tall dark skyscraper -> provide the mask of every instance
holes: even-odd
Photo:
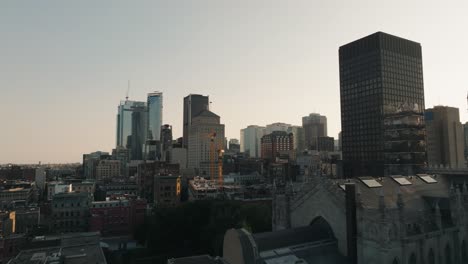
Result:
[[[196,116],[204,110],[209,110],[209,97],[195,94],[191,94],[184,98],[184,103],[183,126],[183,147],[186,148],[188,147],[188,135],[192,122],[192,118]]]
[[[405,175],[418,173],[425,165],[426,160],[425,149],[424,96],[421,44],[381,32],[373,34],[340,47],[339,51],[342,136],[342,145],[345,177],[366,176],[382,176],[398,174]]]

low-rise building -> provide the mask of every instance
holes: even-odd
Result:
[[[101,160],[97,166],[96,169],[96,180],[103,181],[101,180],[106,180],[122,176],[121,173],[121,161],[117,160]]]
[[[61,193],[53,196],[51,205],[52,219],[50,229],[56,232],[80,232],[87,231],[88,225],[89,208],[91,200],[91,196],[84,192],[81,193],[77,192],[72,192],[68,193]]]
[[[176,176],[169,175],[167,176],[155,176],[154,181],[154,200],[155,204],[159,207],[171,207],[176,206],[180,203],[181,195],[181,176]]]
[[[88,233],[84,233],[64,234],[60,236],[48,236],[36,237],[31,244],[32,249],[21,250],[17,256],[10,260],[9,264],[29,264],[48,263],[46,264],[64,263],[77,264],[82,263],[103,264],[107,263],[102,249],[100,245],[100,236],[98,232],[92,232]]]

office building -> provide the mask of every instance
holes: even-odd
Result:
[[[464,152],[465,160],[468,159],[468,122],[467,122],[463,125],[464,131]]]
[[[141,102],[125,100],[126,101],[121,101],[118,107],[117,121],[116,142],[116,147],[120,146],[123,147],[127,147],[128,140],[132,133],[132,116],[135,108],[138,109],[142,107],[145,107],[146,103],[145,102]]]
[[[425,154],[424,97],[421,44],[381,32],[378,32],[340,47],[339,52],[340,74],[340,88],[343,156],[345,177],[353,177],[365,175],[379,176],[388,175],[411,175],[422,171],[426,160]]]
[[[300,126],[290,126],[287,131],[288,133],[292,133],[293,135],[293,149],[299,152],[302,152],[305,148],[305,137],[304,128]]]
[[[267,159],[271,161],[275,161],[277,157],[283,154],[289,155],[292,150],[294,145],[293,140],[293,134],[282,131],[275,131],[270,134],[263,136],[261,140],[262,159]]]
[[[317,150],[318,148],[317,144],[318,137],[327,136],[327,117],[316,113],[312,113],[302,118],[302,127],[304,128],[304,132],[305,148],[309,150]]]
[[[318,137],[318,151],[323,152],[333,152],[335,149],[335,141],[333,137]]]
[[[130,142],[127,142],[127,147],[130,151],[129,159],[133,160],[143,160],[145,142],[148,136],[148,120],[149,122],[148,115],[148,107],[144,106],[133,107],[132,118],[132,127],[130,139]]]
[[[189,132],[188,151],[188,168],[198,170],[199,175],[209,177],[217,177],[218,166],[218,156],[220,151],[224,151],[225,129],[224,124],[220,124],[220,117],[209,110],[204,110],[196,116],[192,118],[192,120]],[[212,164],[213,160],[215,164]]]
[[[88,193],[82,192],[70,192],[68,193],[60,193],[53,196],[51,204],[52,218],[50,229],[56,232],[82,232],[87,231],[88,227],[89,205],[90,207],[91,197]]]
[[[89,154],[83,154],[83,170],[84,178],[89,179],[95,179],[96,177],[96,168],[100,161],[103,160],[108,159],[111,157],[108,152],[97,151]]]
[[[261,155],[261,139],[265,134],[265,127],[258,126],[254,125],[251,125],[246,128],[241,129],[240,136],[240,151],[252,158],[259,158]]]
[[[162,125],[163,115],[163,96],[162,92],[154,92],[148,94],[147,98],[148,116],[148,132],[147,139],[152,140],[160,140],[160,129]]]
[[[457,168],[466,167],[464,155],[464,130],[459,118],[459,109],[457,108],[445,106],[436,106],[430,109],[426,109],[425,116],[427,139],[427,155],[429,166],[436,167],[443,166],[441,167]]]
[[[100,181],[105,180],[109,180],[113,178],[117,178],[121,176],[121,162],[117,160],[101,160],[96,168],[96,180]]]
[[[192,119],[197,115],[204,110],[209,110],[209,98],[210,97],[196,94],[191,94],[184,98],[183,129],[183,147],[187,149],[188,145],[189,131],[192,123]]]
[[[240,151],[240,143],[238,139],[230,139],[229,142],[228,146],[229,152],[234,153],[239,153]]]
[[[275,122],[277,123],[274,123],[266,125],[265,132],[265,134],[270,134],[276,131],[280,131],[287,132],[288,130],[292,125],[290,124],[283,123],[279,122]]]
[[[172,133],[172,126],[167,124],[161,126],[161,130],[160,134],[161,136],[160,140],[161,144],[161,161],[166,161],[171,162],[171,155],[170,157],[172,146],[172,140],[173,142]]]

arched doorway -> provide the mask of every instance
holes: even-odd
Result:
[[[334,234],[333,230],[327,220],[321,216],[318,216],[311,221],[310,225],[318,230],[320,230],[324,237],[327,237],[334,240],[336,239]]]
[[[449,244],[447,244],[445,248],[445,262],[443,263],[447,264],[451,264],[453,263],[452,260],[453,258],[451,248]]]
[[[435,256],[434,252],[432,248],[430,248],[427,259],[427,263],[430,264],[435,264]]]

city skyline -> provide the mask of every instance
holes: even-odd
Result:
[[[100,150],[109,152],[115,144],[115,108],[125,96],[127,80],[131,79],[130,100],[145,101],[147,93],[158,90],[164,93],[163,124],[172,124],[175,138],[182,137],[183,98],[190,94],[208,95],[213,103],[209,108],[222,117],[228,138],[240,138],[240,130],[250,125],[263,125],[278,122],[300,125],[302,117],[312,112],[327,116],[329,135],[337,138],[340,126],[338,46],[379,31],[418,41],[422,46],[426,108],[441,104],[459,108],[462,124],[467,120],[466,89],[463,72],[468,66],[468,54],[464,53],[468,38],[455,32],[462,32],[466,19],[461,8],[440,7],[433,3],[420,2],[383,4],[368,3],[367,8],[361,10],[349,3],[339,8],[339,2],[315,3],[300,0],[294,5],[272,1],[267,8],[261,2],[237,3],[218,1],[191,2],[185,5],[175,3],[147,2],[138,6],[115,1],[111,7],[103,3],[83,2],[66,5],[46,1],[39,3],[4,3],[5,8],[0,9],[0,32],[7,41],[0,43],[0,76],[6,89],[2,89],[0,116],[4,122],[0,135],[0,163],[76,162],[81,160],[82,154]],[[77,42],[86,34],[89,41]],[[459,7],[468,7],[466,3],[459,1]],[[405,10],[398,9],[405,3]]]

